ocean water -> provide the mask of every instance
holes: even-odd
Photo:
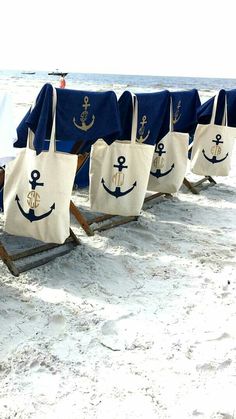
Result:
[[[236,79],[205,78],[187,77],[179,77],[124,75],[76,73],[71,72],[66,77],[66,88],[93,91],[101,91],[114,90],[118,97],[126,90],[138,93],[143,92],[154,92],[166,89],[171,91],[180,90],[198,89],[200,97],[202,103],[214,95],[218,90],[223,89],[229,90],[236,88]],[[17,125],[18,124],[34,101],[38,93],[45,83],[51,83],[54,87],[59,87],[59,76],[50,76],[47,72],[35,71],[35,74],[25,74],[25,70],[12,71],[0,70],[0,92],[7,92],[11,94],[13,99],[15,120]]]

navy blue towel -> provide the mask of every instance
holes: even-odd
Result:
[[[198,91],[199,90],[193,89],[192,90],[171,92],[172,101],[173,105],[173,115],[174,131],[186,133],[193,134],[196,128],[197,124],[197,112],[201,104],[201,103]]]
[[[228,123],[229,126],[236,127],[236,111],[235,113],[236,105],[236,89],[226,91],[222,88],[219,92],[218,102],[216,111],[215,124],[220,125],[222,124],[222,120],[224,111],[225,103],[225,93],[227,96]],[[209,124],[211,119],[212,112],[214,99],[215,96],[206,101],[199,109],[198,112],[198,123],[203,124]]]
[[[198,92],[196,89],[185,91],[179,91],[171,92],[172,103],[173,111],[173,127],[174,131],[179,132],[188,133],[192,136],[197,126],[197,111],[201,104]],[[166,135],[169,130],[169,107],[167,113],[166,113],[161,132],[162,138]]]
[[[79,152],[89,151],[91,145],[99,138],[106,140],[116,139],[120,132],[120,122],[119,109],[116,95],[113,91],[103,92],[93,92],[65,89],[57,89],[56,133],[57,149],[61,151],[66,151],[70,152],[74,144],[81,140],[83,147]],[[36,101],[36,104],[32,111],[27,113],[17,128],[18,140],[14,145],[17,147],[26,147],[27,129],[29,126],[35,134],[34,143],[35,148],[38,153],[47,148],[44,140],[50,138],[50,132],[52,124],[52,94],[53,90],[52,85],[46,83],[40,91]]]
[[[167,90],[159,92],[151,93],[140,93],[136,94],[138,101],[138,117],[137,140],[146,144],[150,144],[155,145],[159,138],[161,140],[160,134],[163,123],[168,107],[170,94]],[[132,97],[130,91],[125,91],[120,97],[118,101],[121,121],[121,127],[122,129],[120,139],[123,140],[129,140],[131,137],[132,113]]]
[[[29,127],[33,131],[35,135],[34,142],[34,146],[37,152],[41,152],[45,147],[44,140],[50,138],[51,129],[52,123],[52,99],[53,87],[49,84],[45,84],[37,96],[35,106],[31,112],[31,108],[30,108],[20,123],[17,128],[17,140],[14,144],[14,147],[19,148],[24,148],[26,145],[28,130]]]

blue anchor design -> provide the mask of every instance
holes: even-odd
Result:
[[[205,151],[203,148],[202,152],[204,156],[209,162],[213,163],[213,164],[222,162],[223,161],[227,158],[229,153],[226,154],[224,158],[220,159],[217,160],[217,155],[220,155],[221,153],[221,148],[219,145],[219,144],[223,144],[223,141],[220,141],[222,137],[220,136],[222,135],[218,134],[216,136],[216,140],[213,140],[211,141],[217,144],[211,148],[211,152],[213,156],[212,158],[207,157],[205,153]]]
[[[88,96],[85,96],[84,99],[84,104],[82,105],[84,109],[80,116],[81,125],[77,124],[76,121],[75,117],[73,118],[73,122],[75,126],[79,129],[83,131],[88,131],[93,125],[95,120],[95,116],[93,114],[91,123],[86,125],[86,123],[88,116],[88,107],[90,107],[89,100]]]
[[[25,212],[22,207],[18,195],[16,195],[15,199],[17,202],[18,207],[23,216],[31,222],[37,221],[42,219],[50,215],[55,208],[55,203],[51,206],[49,211],[41,215],[37,216],[36,216],[33,208],[37,208],[39,205],[40,200],[40,196],[35,190],[37,186],[44,186],[44,183],[37,182],[37,181],[40,177],[40,172],[37,170],[33,170],[31,173],[31,179],[33,180],[28,180],[32,187],[32,190],[28,193],[27,198],[28,198],[27,202],[30,208],[28,213]]]
[[[174,167],[174,163],[173,163],[170,169],[163,173],[161,173],[161,169],[159,168],[157,168],[155,172],[150,171],[151,175],[152,175],[157,178],[163,177],[167,175],[172,171]],[[164,145],[163,143],[159,143],[157,146],[158,150],[156,148],[155,152],[158,153],[159,157],[156,158],[157,162],[156,165],[159,165],[160,168],[161,164],[161,158],[162,154],[166,153],[166,151],[164,151]]]
[[[123,168],[124,169],[129,167],[124,165],[124,164],[126,160],[124,156],[119,156],[117,160],[119,164],[115,165],[113,165],[113,167],[118,168],[118,172],[113,176],[113,180],[117,185],[114,191],[112,191],[105,185],[105,181],[102,177],[101,182],[105,190],[111,195],[116,197],[117,198],[126,195],[132,191],[137,184],[136,180],[131,188],[130,188],[124,192],[121,191],[121,187],[123,184],[124,179],[124,175],[122,172]]]
[[[147,123],[147,119],[146,115],[143,115],[142,120],[140,123],[141,127],[140,127],[138,132],[140,136],[141,137],[137,138],[137,142],[142,143],[146,141],[150,134],[150,130],[148,130],[147,136],[143,137],[145,130],[145,124]]]

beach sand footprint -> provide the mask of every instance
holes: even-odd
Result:
[[[54,314],[50,316],[49,316],[47,325],[46,325],[45,329],[45,333],[46,335],[55,336],[64,334],[66,331],[66,320],[64,315],[60,314]]]
[[[152,333],[151,332],[152,328],[150,326],[147,322],[141,322],[136,319],[134,313],[130,313],[130,314],[122,316],[115,320],[109,320],[105,322],[101,328],[101,333],[99,339],[101,345],[111,350],[115,351],[119,351],[140,349],[144,350],[146,349],[150,349],[153,345]]]

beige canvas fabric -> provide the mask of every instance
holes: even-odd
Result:
[[[36,155],[36,151],[32,147],[32,131],[28,133],[27,147],[21,150],[15,159],[6,164],[4,194],[4,207],[5,223],[4,228],[6,232],[19,236],[31,237],[47,243],[63,243],[69,235],[70,217],[69,207],[72,190],[77,164],[77,156],[70,154],[55,151],[55,142],[56,92],[54,88],[54,95],[53,106],[54,118],[50,142],[49,151]]]
[[[231,159],[233,148],[236,138],[236,128],[228,126],[227,103],[227,96],[225,96],[225,107],[222,125],[215,125],[215,118],[218,99],[218,95],[217,94],[214,99],[213,109],[210,124],[202,125],[204,124],[198,124],[195,132],[193,143],[191,158],[191,171],[196,174],[207,176],[226,176],[229,174],[231,167]]]
[[[182,184],[187,169],[188,157],[188,151],[189,135],[186,133],[173,132],[173,118],[172,101],[170,101],[170,114],[169,131],[166,135],[157,145],[154,153],[148,185],[148,190],[157,192],[168,193],[174,193],[178,191]]]
[[[89,190],[90,206],[92,210],[104,213],[125,216],[139,215],[143,204],[147,187],[150,169],[154,150],[154,146],[145,144],[136,143],[138,105],[137,98],[133,96],[133,114],[131,140],[123,141],[114,141],[111,145],[107,145],[101,138],[92,146],[90,158],[90,183]]]

